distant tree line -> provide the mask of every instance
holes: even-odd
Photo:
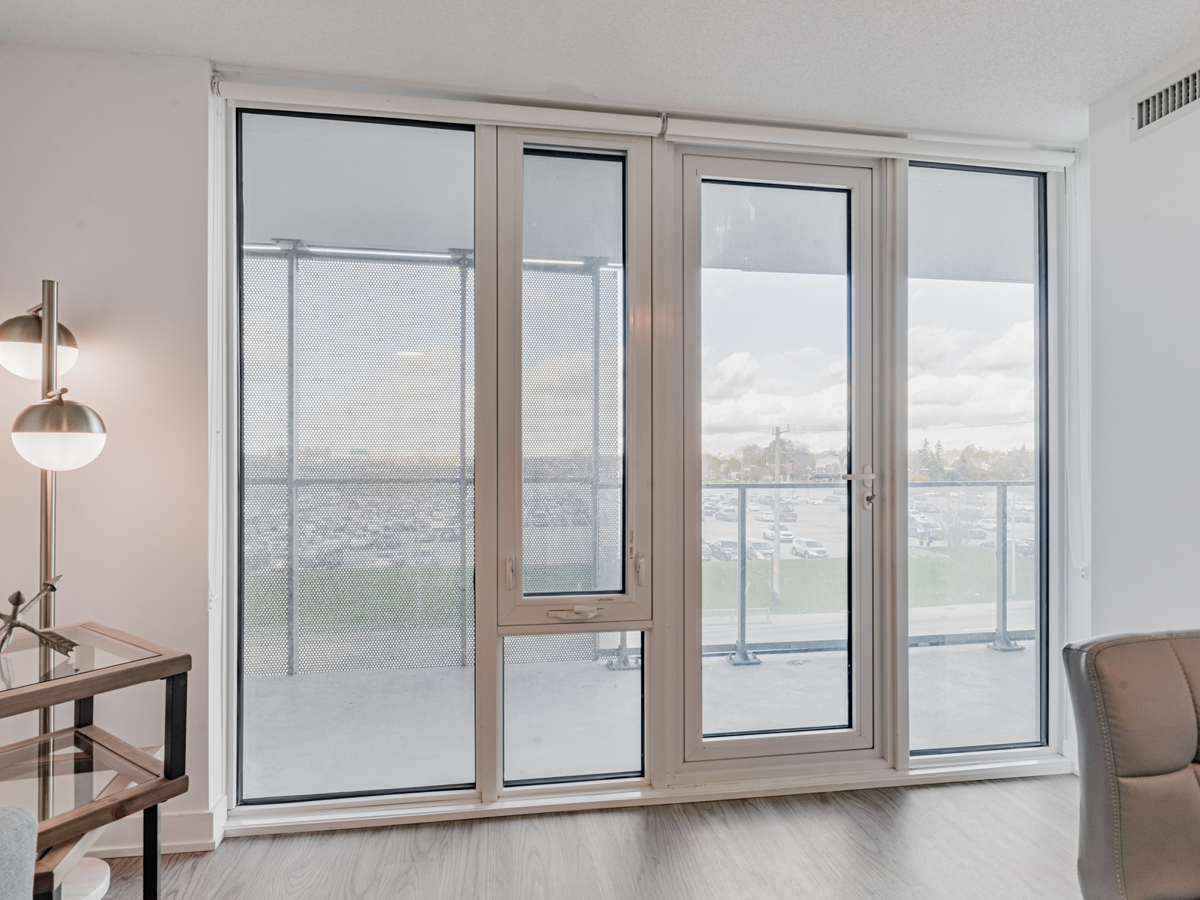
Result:
[[[909,480],[916,482],[1031,480],[1035,474],[1034,456],[1025,444],[1011,450],[988,450],[969,445],[959,450],[945,450],[940,440],[932,445],[926,439],[921,447],[909,452]],[[774,478],[775,439],[763,446],[753,443],[743,445],[731,454],[703,453],[702,458],[702,477],[707,481],[768,481]],[[818,458],[830,455],[846,458],[846,448],[815,451],[805,442],[781,436],[779,442],[781,478],[787,481],[805,481],[815,469]]]
[[[1004,481],[1029,480],[1034,477],[1035,469],[1033,454],[1023,443],[1019,448],[1003,451],[991,451],[968,445],[959,451],[945,451],[940,441],[931,445],[927,438],[920,448],[909,452],[909,480],[934,482],[951,481]]]

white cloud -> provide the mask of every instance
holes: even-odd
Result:
[[[921,325],[910,327],[908,352],[910,375],[935,368],[944,362],[952,354],[960,350],[963,345],[972,338],[972,332],[961,329],[932,325]]]
[[[805,347],[800,349],[785,351],[782,356],[787,360],[796,361],[801,361],[821,356],[821,351],[814,347]]]
[[[1015,323],[994,341],[966,355],[960,364],[965,371],[1000,371],[1019,368],[1032,369],[1034,362],[1034,348],[1035,344],[1034,321],[1029,320]]]
[[[705,396],[710,399],[719,400],[737,397],[753,389],[755,378],[760,369],[759,363],[746,351],[737,351],[727,356],[715,364],[705,376]]]
[[[912,429],[940,426],[975,427],[1005,423],[1031,423],[1034,416],[1034,382],[1032,378],[1020,378],[997,371],[983,375],[961,374],[946,376],[923,374],[909,380],[909,422]]]
[[[844,356],[836,359],[823,368],[817,376],[819,382],[838,384],[844,385],[846,380],[847,364],[847,360]]]

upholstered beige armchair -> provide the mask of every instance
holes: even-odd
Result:
[[[37,820],[33,814],[22,808],[5,806],[0,808],[0,900],[28,900],[32,896],[34,869],[36,860]]]
[[[1081,781],[1081,814],[1078,871],[1085,900],[1197,900],[1200,896],[1200,666],[1200,631],[1147,635],[1113,635],[1070,644],[1062,651],[1077,724]]]

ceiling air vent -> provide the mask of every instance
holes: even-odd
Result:
[[[1169,123],[1200,106],[1200,63],[1188,67],[1184,73],[1173,76],[1150,92],[1130,99],[1130,109],[1131,139],[1136,139]]]

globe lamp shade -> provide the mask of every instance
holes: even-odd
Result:
[[[56,397],[33,404],[21,412],[13,424],[12,439],[17,452],[27,461],[38,468],[57,471],[72,470],[88,464],[97,457],[105,445],[106,433],[103,421],[93,410],[82,404]]]
[[[0,365],[22,378],[39,381],[42,376],[41,366],[42,350],[42,317],[35,315],[21,315],[0,323]],[[65,326],[58,324],[57,373],[60,377],[72,368],[78,357],[78,346],[74,336]]]

